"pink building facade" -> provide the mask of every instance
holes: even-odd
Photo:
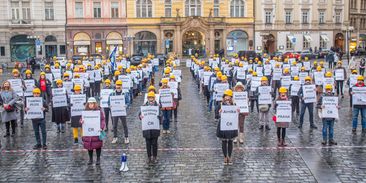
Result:
[[[124,54],[128,53],[128,45],[129,41],[127,34],[126,5],[124,0],[98,0],[100,1],[92,0],[67,0],[67,8],[66,33],[67,55],[68,58],[75,56],[108,55],[117,46],[117,54]]]

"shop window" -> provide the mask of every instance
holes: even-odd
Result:
[[[6,47],[2,46],[0,48],[0,56],[5,56],[5,48]]]
[[[64,54],[66,54],[66,46],[64,45],[60,45],[59,50],[60,48],[59,53],[63,55]]]

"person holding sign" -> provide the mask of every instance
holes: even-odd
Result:
[[[59,132],[65,133],[65,124],[67,120],[68,122],[70,118],[68,108],[68,104],[66,91],[63,87],[63,81],[60,79],[56,80],[57,89],[64,89],[64,92],[61,94],[57,94],[59,96],[55,96],[56,95],[55,93],[51,94],[53,95],[52,116],[52,121],[56,122],[57,126],[57,133],[61,133]],[[60,106],[55,106],[56,103],[61,103],[64,105]],[[58,98],[60,96],[64,96],[62,98]],[[57,102],[56,100],[56,97],[57,97]]]
[[[107,103],[107,106],[104,107],[101,105],[101,108],[102,106],[104,111],[105,117],[106,128],[105,131],[108,131],[109,123],[110,112],[110,108]],[[114,90],[112,89],[114,88],[111,84],[111,83],[110,79],[105,79],[104,84],[103,90],[107,93]],[[104,98],[103,96],[104,92],[102,90],[100,98],[101,104],[103,100],[104,102]],[[109,95],[108,95],[105,100],[108,101]]]
[[[12,74],[13,76],[11,80],[9,80],[12,87],[12,90],[14,90],[18,96],[19,97],[14,106],[19,110],[20,120],[21,127],[23,127],[24,121],[24,91],[26,88],[24,81],[18,69],[13,69]]]
[[[244,106],[246,105],[248,111],[246,112],[244,112],[240,111],[238,120],[239,122],[239,143],[242,144],[244,143],[244,127],[245,117],[249,114],[248,105],[248,99],[247,97],[245,101],[244,100],[239,101],[243,103],[243,104],[238,104],[238,100],[237,102],[234,95],[234,99],[237,106],[238,105],[244,105]],[[245,91],[245,87],[240,81],[238,82],[237,82],[235,87],[234,88],[234,94],[237,92],[242,93],[248,94],[247,93],[246,89]],[[234,141],[234,143],[237,143],[237,138],[235,138]],[[241,108],[240,110],[242,110]],[[245,104],[244,103],[245,102]]]
[[[291,97],[292,111],[293,114],[296,110],[296,116],[299,116],[300,108],[300,104],[299,99],[298,92],[301,87],[301,84],[299,84],[299,77],[297,76],[295,76],[293,82],[290,86],[289,88],[289,92]]]
[[[275,106],[276,116],[274,121],[277,128],[277,134],[278,142],[278,146],[287,146],[286,142],[285,144],[286,128],[288,128],[291,120],[291,115],[287,115],[290,113],[291,109],[290,104],[288,107],[286,102],[286,104],[279,103],[279,101],[289,101],[287,92],[287,88],[283,87],[282,87],[278,89],[279,95],[277,99],[276,98]],[[281,115],[283,116],[279,116],[279,113],[281,107],[281,111],[288,111],[288,112],[285,118],[285,115],[282,113]],[[280,119],[281,117],[282,119],[277,121],[277,119]]]
[[[87,115],[87,116],[82,115],[80,122],[83,126],[83,135],[82,139],[84,148],[88,150],[89,159],[88,164],[88,165],[92,165],[93,163],[93,151],[95,148],[97,157],[96,164],[96,165],[100,165],[100,159],[103,142],[100,138],[99,135],[94,135],[102,132],[105,128],[105,121],[104,114],[100,107],[99,107],[95,98],[94,97],[90,97],[87,102],[84,113],[85,112],[92,112],[89,114],[95,114],[95,116],[91,116]],[[98,121],[97,122],[97,126],[95,126],[89,125],[96,122],[95,120],[100,120]],[[91,135],[87,134],[91,132]]]
[[[15,132],[17,124],[17,116],[15,108],[16,101],[19,100],[19,97],[11,87],[11,83],[9,81],[5,81],[2,85],[0,95],[0,105],[3,109],[1,113],[1,118],[3,123],[4,121],[6,128],[6,133],[3,137],[9,137],[10,135],[10,125],[12,129],[12,132],[11,137],[15,136]]]
[[[334,124],[336,117],[329,114],[331,113],[335,114],[334,110],[338,110],[340,108],[338,105],[338,98],[334,96],[333,91],[333,87],[330,83],[325,86],[325,92],[319,99],[317,105],[317,107],[323,111],[327,111],[327,116],[325,116],[324,112],[320,115],[322,119],[323,126],[322,130],[322,134],[323,138],[322,145],[326,145],[327,143],[327,137],[328,139],[329,141],[329,145],[337,145],[337,141],[336,143],[333,138],[334,130]],[[334,106],[331,102],[333,99],[336,100],[336,106]],[[329,136],[328,138],[327,136],[327,131],[329,131]]]
[[[337,97],[341,92],[342,98],[344,98],[343,88],[344,86],[344,81],[347,80],[347,74],[346,69],[343,67],[342,62],[343,61],[339,61],[338,60],[337,65],[334,71],[335,78],[336,82],[336,85]]]
[[[312,80],[310,76],[307,76],[305,79],[305,84],[300,87],[299,94],[298,94],[301,99],[300,121],[300,123],[298,127],[299,128],[301,129],[303,124],[306,108],[308,108],[309,114],[310,128],[313,129],[317,129],[317,128],[314,123],[313,118],[314,102],[316,102],[316,94],[314,94],[316,91],[315,87],[312,87]],[[310,89],[307,88],[308,85]],[[306,90],[303,88],[306,87]]]
[[[73,101],[71,100],[70,104],[71,108],[71,126],[73,129],[74,146],[75,144],[76,146],[79,142],[78,140],[79,134],[79,130],[81,133],[81,126],[80,121],[81,117],[81,113],[75,114],[73,114],[73,110],[81,108],[85,105],[86,95],[81,93],[81,86],[79,85],[75,85],[73,89],[74,93],[71,97],[72,100],[73,98],[73,96],[80,96],[84,99],[83,103],[82,103],[78,101]]]
[[[180,82],[179,84],[176,80],[176,77],[173,75],[171,75],[168,83],[169,85],[172,81],[172,83],[176,83],[175,88],[172,88],[170,89],[175,91],[173,99],[174,108],[172,113],[172,117],[174,113],[174,121],[177,122],[177,116],[179,104],[179,102],[182,98],[180,86]]]
[[[257,111],[259,114],[258,100],[258,96],[254,93],[256,89],[257,86],[259,86],[255,84],[253,78],[257,78],[257,73],[253,71],[252,70],[252,75],[248,75],[250,78],[247,83],[248,83],[247,88],[249,88],[248,94],[250,103],[250,108],[251,110],[249,111],[253,112],[254,107],[254,103],[255,103]],[[254,89],[254,90],[252,89],[253,87]],[[249,71],[250,73],[250,70]]]
[[[147,154],[148,157],[147,164],[155,164],[157,160],[158,140],[159,135],[160,137],[160,123],[159,123],[161,115],[161,112],[159,108],[159,104],[155,101],[155,93],[150,91],[147,95],[148,100],[141,108],[141,110],[139,114],[139,117],[142,122],[143,137],[145,138]]]
[[[168,80],[167,78],[163,78],[161,81],[162,86],[161,86],[159,91],[160,95],[160,103],[163,116],[163,134],[169,134],[170,132],[169,127],[170,129],[170,121],[172,110],[174,110],[173,97],[174,94],[169,91],[169,92],[165,94],[161,91],[165,91],[165,89],[170,89],[170,87],[168,85]]]
[[[347,85],[349,86],[349,90],[348,93],[349,91],[350,101],[350,107],[354,106],[353,105],[351,91],[352,93],[352,88],[356,83],[357,85],[357,79],[358,75],[357,70],[353,69],[351,72],[351,73],[347,81]]]
[[[358,117],[359,113],[361,113],[361,117],[362,133],[365,134],[366,134],[366,104],[365,100],[366,94],[366,88],[364,82],[364,77],[362,76],[358,76],[357,79],[357,83],[352,87],[352,91],[351,93],[353,102],[352,117],[352,133],[355,134],[356,134],[356,130],[358,125]]]
[[[126,118],[126,114],[114,114],[113,110],[119,110],[119,108],[126,108],[126,104],[130,103],[129,102],[129,97],[128,93],[124,93],[122,89],[122,82],[121,80],[117,80],[115,83],[115,91],[110,94],[109,99],[108,105],[110,106],[111,110],[113,127],[114,137],[111,143],[113,144],[117,143],[118,139],[118,125],[119,119],[122,123],[122,124],[124,131],[124,140],[125,144],[129,144],[128,134],[128,130]],[[124,100],[125,103],[120,102],[123,104],[115,104],[119,106],[113,106],[112,102],[117,102],[110,99],[114,96],[121,96],[125,99]]]
[[[51,95],[52,83],[49,79],[46,78],[46,74],[45,72],[41,72],[40,75],[38,83],[39,83],[39,87],[41,91],[41,95],[44,100],[46,100],[47,104],[48,104],[50,100],[49,99]]]
[[[260,125],[259,129],[262,130],[265,128],[265,130],[270,130],[269,123],[269,113],[271,105],[270,103],[272,103],[271,88],[272,87],[268,86],[268,81],[267,77],[263,76],[261,79],[261,84],[256,90],[255,95],[257,95],[258,99],[259,117],[259,121]],[[270,90],[268,91],[262,92],[259,90],[263,88],[267,88]],[[262,101],[267,101],[264,103],[260,102]]]
[[[222,141],[222,149],[224,156],[224,165],[232,165],[233,163],[231,156],[232,155],[233,145],[233,139],[237,137],[238,135],[238,116],[239,110],[234,103],[232,98],[233,94],[232,90],[228,89],[224,91],[224,95],[223,98],[219,111],[220,115],[220,119],[217,128],[217,134],[216,132],[217,137],[221,139]]]
[[[32,92],[33,93],[33,97],[29,97],[26,101],[26,105],[25,112],[27,112],[27,116],[29,114],[30,110],[35,110],[31,108],[38,108],[41,106],[40,110],[41,112],[41,116],[43,117],[32,118],[32,124],[37,144],[32,148],[36,150],[43,148],[45,151],[47,148],[46,142],[47,136],[46,127],[45,114],[48,110],[48,105],[46,102],[46,100],[41,97],[41,91],[39,88],[35,88]],[[33,99],[37,99],[37,98],[41,99],[39,104],[32,106],[33,102],[32,104],[27,101]],[[41,144],[40,131],[41,130],[42,138],[42,142]]]

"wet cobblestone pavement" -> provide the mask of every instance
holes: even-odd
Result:
[[[213,113],[208,113],[205,97],[197,91],[197,87],[187,68],[182,68],[184,79],[181,85],[183,99],[179,105],[178,122],[171,122],[172,133],[167,135],[161,135],[159,142],[158,163],[154,166],[146,165],[145,141],[142,136],[140,121],[137,117],[142,100],[141,96],[136,97],[129,111],[127,119],[130,137],[130,145],[125,145],[120,141],[116,144],[111,144],[112,138],[112,132],[108,131],[108,137],[103,146],[101,162],[100,166],[87,166],[88,155],[81,145],[77,146],[73,145],[72,130],[68,124],[66,134],[57,134],[53,123],[47,120],[48,150],[44,151],[38,151],[32,150],[35,140],[30,120],[26,121],[23,128],[18,127],[16,137],[5,138],[1,137],[2,147],[0,157],[0,182],[366,182],[366,138],[358,131],[357,135],[352,135],[351,130],[352,123],[348,95],[341,101],[340,120],[335,123],[335,139],[338,143],[337,147],[321,146],[322,137],[321,132],[321,121],[315,116],[317,130],[310,130],[306,114],[303,130],[298,130],[296,121],[288,128],[287,138],[288,148],[277,148],[276,130],[273,123],[271,123],[272,130],[265,132],[258,130],[258,120],[257,113],[251,113],[245,122],[245,141],[244,145],[236,144],[234,150],[234,166],[223,166],[223,156],[221,150],[221,143],[216,137],[216,124]],[[130,170],[126,172],[119,172],[120,162],[120,156],[124,151],[128,156]],[[1,135],[4,135],[5,127],[1,123]],[[119,125],[119,132],[122,132],[122,125]],[[4,73],[2,79],[7,78]],[[49,120],[51,115],[47,114]],[[111,122],[109,128],[112,129]]]

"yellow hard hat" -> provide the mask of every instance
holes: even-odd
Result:
[[[336,63],[339,64],[341,64],[341,66],[343,62],[340,60]]]
[[[322,67],[321,66],[317,66],[316,70],[319,71],[323,70],[322,69]]]
[[[175,76],[174,75],[170,75],[170,79],[175,79]]]
[[[243,67],[244,65],[241,61],[239,64],[239,67]]]
[[[80,78],[80,74],[76,73],[74,76],[74,78]]]
[[[170,68],[165,68],[164,72],[165,74],[169,74],[170,72]]]
[[[45,68],[50,68],[50,65],[46,64],[48,65],[45,65]]]
[[[332,77],[332,73],[328,71],[329,72],[326,72],[325,76],[328,77]]]
[[[122,80],[118,80],[114,83],[117,85],[122,85]]]
[[[120,71],[115,71],[114,74],[114,76],[116,76],[120,75]]]
[[[64,82],[60,79],[58,79],[57,81],[56,79],[56,84],[62,84]]]
[[[221,78],[222,81],[227,81],[227,76],[226,75],[222,75]]]
[[[70,76],[68,72],[66,72],[62,75],[65,77],[69,77]]]
[[[220,78],[222,77],[222,72],[218,71],[220,72],[217,72],[216,76]]]
[[[110,84],[112,82],[108,79],[107,79],[103,82],[106,83]]]
[[[314,61],[313,64],[316,65],[317,63],[317,61]]]
[[[155,91],[156,90],[154,86],[152,85],[148,87],[148,91],[153,90]]]
[[[41,72],[40,75],[46,75],[46,73],[45,72]]]
[[[155,98],[155,93],[151,91],[151,93],[150,91],[147,95],[147,97],[149,97]]]
[[[233,91],[230,89],[228,89],[224,91],[224,95],[232,97],[233,95]]]
[[[301,71],[305,71],[306,68],[303,66],[301,67]]]
[[[322,65],[325,63],[322,61],[320,61],[319,64]]]
[[[298,76],[294,76],[294,81],[299,81],[299,77]]]
[[[215,67],[214,70],[215,71],[220,71],[220,68],[219,67]]]
[[[364,77],[360,75],[360,76],[357,77],[357,80],[362,80],[363,82],[364,78]]]
[[[67,63],[66,66],[66,67],[70,67],[71,65],[71,63]]]
[[[296,65],[297,63],[298,62],[294,61],[293,60],[292,65]]]
[[[122,65],[120,65],[116,68],[119,70],[121,70],[123,68]]]
[[[312,79],[310,76],[306,76],[305,79],[305,81],[311,81]]]
[[[265,76],[264,75],[261,79],[261,81],[268,81],[268,78]]]
[[[253,71],[252,74],[252,76],[257,76],[257,72]]]
[[[13,69],[12,72],[13,74],[18,73],[19,73],[19,70],[17,69]]]
[[[32,74],[32,71],[30,70],[26,70],[25,74]]]
[[[289,73],[289,68],[285,68],[284,71],[284,73]]]
[[[328,89],[332,90],[333,88],[334,87],[330,84],[326,84],[325,89],[327,90]]]
[[[163,78],[161,81],[162,83],[167,84],[168,83],[168,79],[167,78]]]
[[[258,61],[258,65],[261,65],[263,63],[260,61]]]
[[[80,91],[81,90],[81,86],[79,85],[75,85],[73,89],[75,90],[73,91]]]
[[[287,93],[287,88],[284,87],[280,87],[279,89],[279,93]]]
[[[38,88],[34,88],[32,92],[34,93],[32,94],[40,94],[41,92],[42,91]]]
[[[356,69],[353,69],[352,72],[352,74],[357,74],[358,73]]]
[[[130,73],[131,71],[130,67],[129,69],[128,67],[126,70],[127,73]]]

